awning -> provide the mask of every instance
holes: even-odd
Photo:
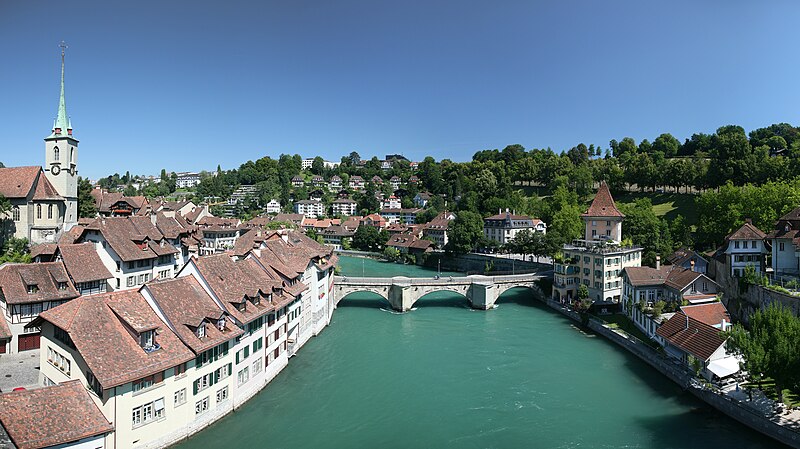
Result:
[[[723,378],[735,373],[739,371],[739,362],[738,358],[734,357],[728,357],[716,360],[709,362],[708,369],[717,376]]]

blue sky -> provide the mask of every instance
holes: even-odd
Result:
[[[245,160],[288,153],[338,160],[353,150],[365,157],[399,152],[417,160],[427,155],[464,162],[476,151],[518,143],[528,148],[552,148],[560,152],[580,142],[607,147],[610,139],[632,136],[638,141],[667,131],[682,140],[695,132],[712,132],[721,125],[740,124],[748,130],[778,122],[800,123],[797,50],[800,2],[608,0],[535,1],[377,1],[373,0],[225,2],[180,1],[98,2],[0,1],[0,49],[4,61],[0,76],[0,129],[5,140],[0,160],[8,166],[43,164],[43,138],[49,133],[58,101],[59,41],[67,41],[67,109],[80,142],[79,171],[92,179],[114,172],[156,174],[163,168],[175,171],[238,167]]]

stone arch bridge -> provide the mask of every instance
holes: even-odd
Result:
[[[486,310],[492,308],[501,294],[510,288],[519,287],[527,287],[542,299],[546,297],[537,283],[541,278],[549,277],[542,273],[525,274],[498,276],[490,276],[474,275],[462,277],[420,278],[396,277],[385,278],[367,277],[336,276],[334,280],[335,299],[337,303],[351,293],[360,292],[371,292],[379,295],[390,303],[393,309],[403,312],[410,310],[418,300],[429,293],[437,291],[449,291],[461,294],[469,300],[473,308]]]

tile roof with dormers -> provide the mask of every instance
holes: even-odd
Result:
[[[58,250],[65,267],[69,275],[75,283],[89,282],[94,281],[111,279],[113,276],[104,265],[94,247],[94,243],[89,242],[77,244],[69,244],[59,245]]]
[[[72,380],[60,384],[42,388],[0,394],[0,423],[18,449],[37,449],[62,445],[91,437],[99,436],[113,432],[114,428],[103,415],[79,380]]]
[[[164,255],[175,254],[179,252],[173,245],[165,241],[163,235],[152,223],[148,217],[107,217],[96,219],[93,223],[85,227],[79,240],[86,240],[87,233],[94,231],[101,233],[113,251],[125,262],[131,261],[151,259]]]
[[[173,279],[149,283],[142,287],[152,295],[155,301],[175,330],[180,339],[195,353],[199,353],[223,343],[242,334],[243,330],[231,323],[227,317],[224,330],[219,330],[216,322],[226,314],[208,294],[194,277],[186,276]],[[199,325],[205,325],[205,337],[201,338],[197,336],[196,330]]]
[[[142,295],[136,289],[89,296],[83,296],[57,307],[43,312],[27,326],[37,326],[46,321],[62,329],[68,333],[80,355],[104,389],[121,385],[165,370],[192,359],[195,355],[158,317]],[[140,331],[156,329],[156,342],[161,348],[151,352],[145,352],[135,335]]]
[[[80,295],[70,281],[69,277],[63,263],[55,262],[24,264],[7,264],[0,266],[0,294],[8,304],[24,304],[48,301],[64,301],[76,298]],[[28,293],[30,286],[33,293]]]
[[[606,182],[601,182],[595,197],[587,212],[583,213],[581,217],[614,217],[623,218],[624,216],[617,208]]]
[[[667,341],[672,345],[686,352],[703,361],[708,360],[714,352],[720,348],[725,342],[720,330],[706,324],[679,311],[657,328],[656,333]]]
[[[253,260],[248,259],[235,262],[228,256],[223,254],[200,257],[191,261],[196,266],[197,271],[231,316],[241,323],[247,323],[274,310],[268,299],[273,293],[274,289],[281,286],[281,281],[270,278]],[[246,310],[240,311],[238,306],[244,302]]]

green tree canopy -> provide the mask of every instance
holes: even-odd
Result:
[[[449,252],[457,254],[465,254],[472,251],[482,243],[483,239],[483,219],[479,214],[469,211],[461,211],[450,224],[448,232],[449,240],[445,249]]]

